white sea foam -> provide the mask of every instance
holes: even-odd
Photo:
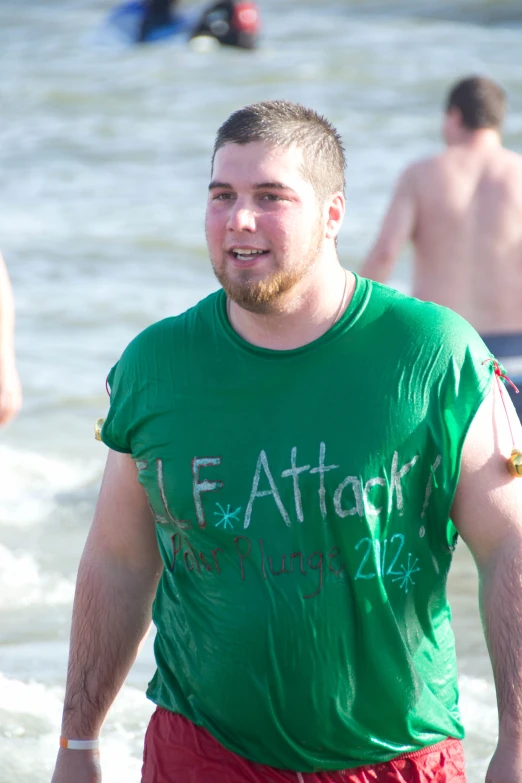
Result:
[[[63,688],[49,687],[34,681],[24,682],[0,676],[0,783],[49,783],[57,752],[63,698]],[[124,686],[102,731],[102,759],[104,783],[138,783],[140,776],[143,739],[147,723],[154,707],[144,696],[144,692],[129,686]]]
[[[58,493],[71,491],[84,485],[95,478],[99,470],[99,463],[61,459],[55,457],[1,445],[0,450],[0,524],[30,525],[46,517],[55,506]]]
[[[53,732],[59,725],[63,695],[63,689],[55,687],[50,687],[37,682],[23,682],[0,675],[0,724],[2,728],[2,735],[9,739],[25,736],[38,736]]]
[[[462,718],[468,732],[494,740],[497,733],[497,712],[494,686],[492,681],[468,676],[461,676],[459,680],[460,698],[460,707]]]
[[[74,583],[58,575],[44,572],[40,569],[35,559],[31,554],[24,552],[17,554],[0,544],[0,605],[10,609],[38,604],[49,606],[71,603],[74,592]]]
[[[495,749],[497,738],[497,712],[494,685],[492,681],[464,675],[459,678],[460,700],[460,707],[462,719],[466,732],[464,743],[466,759],[466,772],[469,783],[483,783],[489,761]]]

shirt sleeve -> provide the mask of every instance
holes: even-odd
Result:
[[[101,437],[103,441],[109,448],[122,453],[132,453],[132,433],[134,417],[134,402],[132,394],[132,374],[129,367],[126,367],[125,355],[113,366],[108,375],[107,382],[110,393],[110,404],[109,411],[101,431]]]
[[[462,454],[467,434],[479,408],[490,392],[494,377],[494,361],[490,352],[474,329],[459,316],[453,313],[449,323],[453,328],[448,336],[447,344],[451,351],[446,371],[441,379],[440,408],[442,427],[442,445],[441,452],[447,484],[449,505],[447,509],[448,518],[451,514],[451,507],[460,477]],[[448,544],[452,547],[456,544],[457,531],[450,518],[446,532]]]
[[[453,350],[445,380],[442,399],[443,405],[442,413],[448,433],[448,448],[454,450],[455,469],[460,472],[460,464],[463,445],[470,426],[480,406],[489,393],[494,375],[494,360],[490,352],[474,329],[460,317],[455,316],[459,331],[450,344]]]

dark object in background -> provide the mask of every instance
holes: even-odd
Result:
[[[259,11],[255,2],[244,0],[222,0],[204,4],[199,8],[179,9],[179,0],[124,0],[111,11],[106,22],[106,31],[109,41],[133,45],[160,42],[172,37],[180,36],[188,40],[197,39],[214,41],[222,45],[252,50],[258,46],[258,34],[261,28]]]
[[[253,49],[257,47],[260,28],[260,19],[257,7],[254,2],[234,2],[234,0],[219,0],[204,10],[194,30],[190,35],[191,39],[201,36],[207,36],[216,39],[220,44],[247,49]]]
[[[138,31],[137,42],[140,43],[147,41],[151,33],[162,27],[171,27],[174,22],[174,17],[176,13],[175,6],[179,5],[179,0],[145,0],[144,4],[145,12]]]

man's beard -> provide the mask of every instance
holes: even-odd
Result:
[[[318,230],[307,256],[297,265],[293,268],[276,270],[262,279],[256,279],[256,272],[249,269],[243,270],[237,270],[233,278],[228,274],[225,263],[219,268],[211,258],[214,273],[229,298],[244,309],[254,313],[263,314],[278,312],[280,308],[278,304],[282,296],[288,292],[303,279],[315,262],[322,246],[323,236]]]
[[[270,275],[260,280],[249,279],[251,273],[249,269],[231,279],[226,270],[219,271],[213,266],[215,275],[225,291],[228,297],[244,309],[254,313],[267,314],[278,310],[277,303],[281,296],[294,287],[303,277],[308,270],[311,264],[301,265],[291,270],[274,272]]]

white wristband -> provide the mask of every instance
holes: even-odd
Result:
[[[100,743],[99,739],[89,740],[78,740],[68,739],[64,737],[60,737],[60,747],[71,750],[93,750],[98,749]]]

